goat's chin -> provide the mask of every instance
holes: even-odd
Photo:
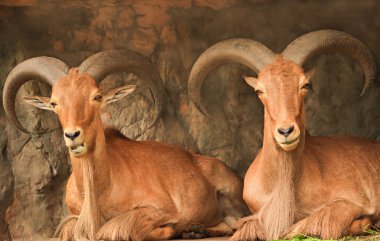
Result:
[[[299,143],[299,137],[295,138],[294,140],[285,142],[280,142],[277,140],[276,140],[278,144],[283,150],[288,152],[292,151],[296,149]]]
[[[85,143],[83,143],[81,144],[69,146],[68,147],[70,154],[75,157],[81,157],[87,153],[87,145],[86,147]]]

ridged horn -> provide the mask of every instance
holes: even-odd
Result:
[[[162,80],[160,75],[154,66],[145,58],[134,51],[126,50],[107,50],[95,54],[86,59],[79,67],[79,71],[88,73],[92,77],[99,83],[107,76],[112,73],[119,72],[129,72],[135,74],[148,84],[153,95],[155,103],[155,117],[148,128],[153,126],[161,116],[165,102],[165,92]]]
[[[6,80],[3,91],[3,104],[5,112],[8,118],[22,131],[28,133],[28,132],[20,123],[16,115],[15,110],[15,101],[16,95],[20,87],[25,83],[31,80],[41,80],[48,84],[52,86],[61,78],[67,74],[68,68],[66,64],[60,60],[52,57],[40,56],[42,57],[37,57],[26,60],[20,63],[11,71]]]
[[[370,84],[374,82],[376,74],[376,65],[374,57],[366,46],[359,40],[349,34],[335,30],[320,30],[305,34],[292,41],[283,52],[283,57],[296,63],[302,66],[307,61],[315,55],[332,52],[340,52],[349,55],[359,62],[364,71],[365,79],[365,83],[361,95],[363,95]]]
[[[235,38],[237,39],[229,39],[216,43],[201,54],[194,64],[189,76],[188,89],[190,99],[203,114],[210,117],[203,104],[201,98],[201,89],[204,81],[207,76],[212,70],[221,65],[228,63],[235,63],[244,65],[257,73],[266,65],[274,61],[275,55],[272,51],[262,44],[256,41],[247,39]]]

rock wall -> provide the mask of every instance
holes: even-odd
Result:
[[[187,78],[193,63],[200,54],[211,45],[221,40],[234,37],[250,38],[261,42],[276,52],[281,52],[291,40],[305,33],[322,28],[331,28],[348,32],[363,41],[370,49],[379,63],[380,57],[379,43],[380,5],[377,0],[358,1],[354,0],[317,1],[223,0],[134,0],[126,1],[108,0],[80,1],[6,0],[0,0],[0,98],[6,76],[16,64],[30,57],[46,55],[60,58],[70,66],[77,66],[87,57],[99,51],[109,49],[131,49],[139,52],[151,60],[158,69],[164,81],[168,101],[163,117],[153,129],[145,130],[153,114],[154,107],[148,87],[133,74],[117,74],[109,76],[101,85],[104,92],[123,83],[138,83],[138,91],[123,100],[107,107],[102,116],[105,123],[116,127],[129,137],[138,140],[150,139],[172,143],[203,154],[220,158],[242,176],[259,150],[262,142],[263,108],[255,94],[240,76],[252,73],[239,65],[227,65],[222,67],[209,76],[203,89],[204,101],[215,119],[209,119],[201,115],[187,99]],[[8,121],[0,105],[0,240],[41,240],[52,236],[55,228],[66,212],[63,200],[65,184],[70,171],[70,165],[58,120],[54,114],[28,106],[19,99],[24,95],[38,94],[49,96],[50,87],[32,80],[22,88],[17,97],[17,113],[24,126],[41,134],[31,135],[20,132]],[[328,135],[339,134],[359,136],[380,141],[380,90],[379,77],[364,97],[359,97],[363,82],[363,74],[359,65],[348,57],[338,54],[319,56],[309,62],[308,66],[315,66],[317,71],[313,80],[314,90],[307,98],[307,130],[312,135]]]

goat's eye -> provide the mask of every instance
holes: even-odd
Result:
[[[57,105],[57,103],[53,102],[51,102],[50,104],[54,109]]]
[[[302,89],[311,90],[312,88],[312,84],[311,83],[307,83],[303,85],[302,88]]]
[[[258,96],[264,93],[263,91],[257,89],[256,91],[255,89],[255,92]]]
[[[102,100],[102,96],[100,95],[96,95],[93,100],[100,102]]]

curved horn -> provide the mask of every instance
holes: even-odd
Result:
[[[22,126],[17,118],[15,111],[15,101],[16,95],[19,89],[22,85],[28,81],[33,80],[41,80],[48,84],[52,86],[61,78],[67,74],[68,68],[66,64],[60,60],[52,57],[40,56],[42,57],[37,57],[26,60],[17,65],[10,73],[6,79],[3,91],[3,103],[5,112],[8,118],[22,131],[28,133],[28,131]]]
[[[266,65],[274,61],[275,55],[272,51],[262,44],[253,40],[236,38],[238,39],[233,39],[225,40],[215,44],[202,53],[200,57],[196,60],[190,73],[188,87],[189,95],[192,101],[198,109],[206,116],[210,117],[201,101],[201,88],[204,80],[213,69],[223,64],[230,63],[238,63],[246,66],[257,73]]]
[[[291,42],[283,52],[283,57],[296,63],[302,66],[309,59],[317,54],[321,54],[331,52],[340,52],[351,56],[359,62],[363,69],[365,77],[365,83],[361,95],[363,95],[370,84],[374,82],[376,71],[376,65],[374,57],[366,46],[360,41],[354,37],[344,32],[333,30],[319,30],[301,36]]]
[[[156,114],[152,122],[148,128],[152,127],[158,120],[162,113],[165,102],[165,92],[161,77],[154,66],[145,58],[134,51],[126,50],[107,50],[93,55],[86,59],[79,67],[79,71],[88,73],[91,76],[99,83],[108,75],[115,72],[120,72],[122,71],[134,73],[137,75],[149,85],[154,97]]]

